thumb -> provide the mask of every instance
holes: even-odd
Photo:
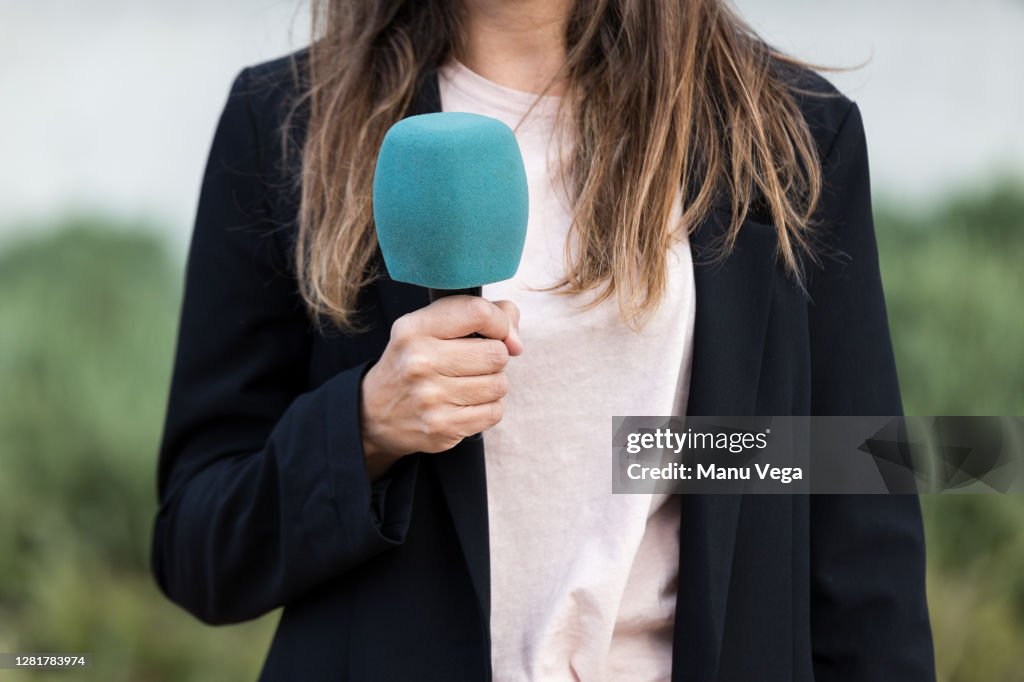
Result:
[[[493,301],[494,305],[504,312],[508,317],[511,323],[509,334],[504,340],[510,355],[516,356],[522,353],[523,349],[523,345],[519,331],[520,319],[520,311],[516,304],[508,300],[502,300],[498,301]]]

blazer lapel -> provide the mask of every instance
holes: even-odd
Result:
[[[438,475],[467,564],[471,581],[479,603],[481,622],[485,636],[489,639],[490,601],[489,537],[484,449],[482,441],[464,441],[452,450],[441,455],[421,457],[421,464],[429,460]],[[406,313],[426,306],[429,301],[427,289],[394,281],[386,277],[376,281],[382,316],[389,323]],[[408,115],[440,112],[441,106],[436,70],[425,72]],[[378,262],[383,272],[383,260]]]
[[[732,252],[724,260],[712,261],[714,243],[728,226],[728,215],[720,209],[714,211],[690,240],[695,265],[696,309],[691,376],[687,413],[694,416],[743,416],[756,414],[758,385],[774,277],[775,227],[748,220],[743,224]],[[737,528],[743,495],[684,495],[682,501],[679,586],[674,640],[673,681],[717,679]]]

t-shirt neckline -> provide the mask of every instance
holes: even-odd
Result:
[[[449,87],[457,90],[462,94],[486,105],[516,115],[523,115],[533,106],[530,116],[549,117],[555,114],[562,98],[557,95],[541,95],[508,87],[492,81],[477,73],[455,58],[451,59],[441,67],[441,76],[446,80]]]

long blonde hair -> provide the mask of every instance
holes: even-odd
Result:
[[[616,296],[623,321],[633,325],[660,302],[666,283],[667,250],[679,227],[692,232],[725,196],[731,209],[719,253],[729,252],[752,205],[760,204],[777,230],[778,258],[799,281],[801,254],[810,254],[810,221],[821,191],[820,164],[813,139],[795,100],[793,86],[781,67],[800,64],[768,47],[722,0],[577,0],[566,25],[567,58],[559,76],[565,79],[574,144],[564,174],[574,207],[564,280],[553,289],[570,294],[592,291],[591,305]],[[406,114],[424,77],[463,49],[458,0],[313,0],[313,37],[306,67],[308,84],[298,104],[308,106],[310,119],[301,158],[299,231],[295,262],[301,293],[313,317],[330,320],[343,329],[354,329],[357,294],[377,276],[372,266],[376,243],[371,200],[375,157],[387,128]],[[680,216],[672,207],[679,191],[687,189]]]

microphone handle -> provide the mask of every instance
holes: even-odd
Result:
[[[457,295],[482,296],[482,287],[478,286],[452,290],[428,288],[430,302],[432,303],[437,300],[448,296]]]
[[[482,296],[482,287],[478,286],[451,290],[441,289],[428,289],[430,304],[437,300],[448,296],[457,295]],[[464,438],[465,441],[482,441],[482,433],[477,433]],[[481,334],[473,333],[466,338],[481,338]]]

